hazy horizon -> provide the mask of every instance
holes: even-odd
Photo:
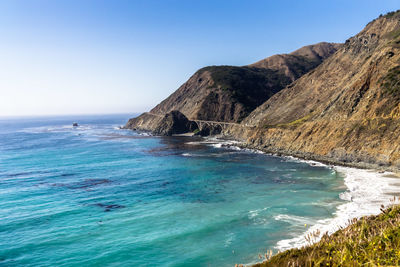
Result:
[[[329,2],[311,1],[282,1],[278,3],[261,1],[244,2],[240,1],[208,1],[196,2],[171,0],[167,1],[49,1],[45,0],[31,1],[0,1],[0,31],[2,38],[0,45],[0,91],[0,117],[115,114],[138,113],[145,111],[157,104],[180,86],[197,70],[208,65],[246,65],[275,54],[291,52],[303,46],[321,42],[343,42],[363,29],[367,23],[382,14],[399,8],[399,1],[389,0],[384,2],[368,1],[333,1]]]
[[[126,115],[133,116],[137,116],[146,111],[140,111],[138,112],[118,112],[100,113],[102,112],[96,113],[75,113],[67,114],[69,113],[57,114],[26,114],[18,115],[14,114],[10,115],[0,115],[0,120],[17,119],[35,118],[39,119],[44,118],[57,118],[80,117],[84,117],[111,116]]]

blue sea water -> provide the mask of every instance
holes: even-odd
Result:
[[[303,233],[320,219],[332,217],[338,205],[344,202],[338,197],[345,189],[342,175],[325,166],[315,166],[288,158],[277,157],[218,145],[212,141],[191,137],[153,137],[126,130],[117,129],[132,115],[108,115],[104,116],[77,116],[0,119],[0,266],[232,266],[236,263],[249,263],[258,261],[258,254],[274,248],[280,240],[290,239]],[[79,127],[71,127],[74,121],[80,123]]]

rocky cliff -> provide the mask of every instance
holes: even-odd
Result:
[[[317,66],[325,59],[335,52],[341,46],[338,44],[321,43],[304,47],[290,54],[277,55],[267,58],[248,66],[239,67],[231,66],[212,66],[203,68],[198,71],[186,82],[171,95],[155,107],[151,111],[129,121],[126,126],[128,128],[154,131],[158,126],[164,115],[174,110],[178,110],[190,119],[229,122],[240,122],[256,108],[276,93],[295,80]]]
[[[239,122],[223,128],[223,134],[244,141],[247,146],[278,153],[362,167],[378,167],[400,169],[400,11],[381,16],[368,24],[360,33],[346,41],[344,45],[321,43],[314,46],[305,47],[287,55],[276,55],[245,67],[215,66],[202,69],[197,72],[178,90],[148,113],[130,121],[127,125],[129,128],[140,127],[144,129],[154,130],[164,115],[172,110],[178,110],[194,121],[199,119],[216,121]]]
[[[336,162],[362,166],[389,166],[400,168],[400,11],[382,16],[368,24],[360,33],[346,41],[343,47],[316,68],[273,96],[255,110],[243,121],[241,125],[256,125],[256,129],[244,130],[231,128],[230,133],[246,140],[249,145],[269,151]]]

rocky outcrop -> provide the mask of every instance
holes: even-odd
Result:
[[[383,16],[370,23],[357,35],[347,40],[343,47],[316,68],[273,96],[251,113],[241,124],[257,125],[253,131],[237,132],[236,136],[247,140],[248,145],[268,151],[314,158],[333,162],[364,166],[380,166],[400,168],[400,13],[396,12],[388,16]],[[229,133],[235,135],[235,131]]]
[[[175,110],[168,113],[163,116],[155,114],[149,113],[144,113],[140,116],[135,118],[130,119],[127,123],[124,128],[127,129],[147,131],[152,128],[152,133],[158,135],[162,135],[167,136],[175,134],[181,134],[185,133],[192,132],[199,130],[197,124],[194,122],[189,120],[185,115],[178,111]]]
[[[123,127],[126,129],[138,130],[147,131],[152,131],[157,128],[162,119],[163,119],[164,115],[158,115],[146,112],[137,117],[129,119],[125,126]]]
[[[225,122],[240,122],[252,111],[286,86],[302,75],[315,67],[337,50],[340,44],[320,43],[315,45],[304,47],[288,55],[276,55],[251,65],[242,67],[228,66],[212,66],[203,68],[196,72],[192,77],[170,96],[159,104],[149,112],[129,121],[126,126],[128,128],[154,131],[162,116],[174,110],[178,110],[190,119]],[[210,129],[212,133],[218,129]]]
[[[196,123],[192,121],[189,121],[185,115],[178,111],[172,111],[168,113],[167,113],[159,122],[157,126],[153,132],[159,135],[163,135],[167,136],[175,134],[181,134],[195,131],[198,127]]]

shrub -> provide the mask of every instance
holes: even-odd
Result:
[[[381,215],[375,216],[364,217],[358,220],[353,220],[351,225],[346,228],[340,230],[330,236],[324,234],[320,241],[314,244],[309,245],[299,249],[292,249],[278,254],[272,257],[269,260],[254,266],[340,266],[400,266],[400,206],[397,205],[384,209],[382,205]]]
[[[384,76],[381,80],[381,85],[387,93],[389,93],[394,96],[400,96],[400,66],[397,66],[389,70],[385,77]]]
[[[210,72],[212,79],[214,83],[210,87],[230,93],[234,100],[241,103],[250,110],[252,110],[263,103],[266,100],[274,94],[278,92],[291,82],[290,78],[278,71],[267,69],[248,67],[224,66],[210,66],[202,69],[199,71],[206,71]]]

